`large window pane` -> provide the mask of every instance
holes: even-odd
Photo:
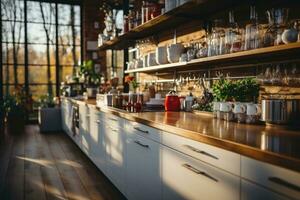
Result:
[[[27,5],[28,9],[28,21],[30,22],[47,23],[51,23],[55,24],[55,5],[54,3],[50,4],[51,3],[36,2],[32,1],[28,1]]]
[[[61,74],[60,72],[61,76],[60,79],[63,80],[65,80],[67,78],[65,77],[73,74],[73,67],[61,67]]]
[[[39,99],[41,96],[46,94],[50,92],[48,91],[51,90],[50,94],[53,95],[57,94],[56,93],[56,89],[55,85],[49,85],[51,86],[45,85],[30,85],[29,87],[29,91],[35,101]]]
[[[50,67],[48,73],[48,67],[46,66],[30,66],[28,67],[29,77],[29,84],[33,84],[31,83],[37,84],[35,83],[42,84],[46,84],[49,82],[53,84],[56,82],[56,78],[55,67]]]
[[[70,25],[73,24],[79,26],[80,26],[80,6],[70,5],[63,4],[59,4],[58,7],[58,24]]]
[[[29,64],[48,65],[47,55],[49,53],[50,61],[49,60],[50,65],[55,65],[56,62],[55,57],[56,46],[54,45],[50,45],[49,47],[49,51],[48,53],[47,50],[47,45],[38,45],[34,44],[36,45],[28,45],[28,53],[29,51],[28,60]]]
[[[25,59],[24,52],[24,46],[25,45],[21,44],[3,43],[2,46],[3,49],[2,50],[3,53],[2,62],[6,64],[24,64],[24,57]]]
[[[79,45],[81,44],[80,33],[80,27],[64,26],[59,26],[58,30],[59,42],[60,45],[74,45],[74,42],[72,41],[75,41],[75,45]]]
[[[19,66],[7,65],[3,65],[2,72],[3,70],[3,84],[24,84],[25,82],[25,67],[20,65]]]
[[[81,50],[80,52],[80,47],[76,46],[74,50],[73,46],[60,46],[59,49],[59,55],[60,65],[77,65],[80,60],[80,56]]]
[[[43,24],[28,23],[28,32],[31,34],[28,34],[28,43],[32,43],[45,44],[48,42],[50,44],[55,44],[56,42],[55,38],[56,36],[55,29],[55,25]]]
[[[24,42],[24,22],[5,21],[4,21],[2,23],[2,38],[3,42],[25,43]]]
[[[22,0],[1,0],[2,5],[1,9],[3,17],[2,15],[2,18],[4,20],[13,20],[24,21],[24,1]]]

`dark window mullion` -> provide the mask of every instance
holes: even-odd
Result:
[[[60,73],[59,71],[60,69],[59,65],[60,61],[59,60],[59,49],[58,42],[59,44],[58,37],[58,3],[55,3],[55,11],[56,9],[55,16],[55,25],[56,41],[56,56],[55,54],[56,58],[56,96],[59,96],[60,82],[59,77]]]
[[[2,67],[3,69],[2,60],[2,4],[0,1],[0,50],[1,48],[0,55],[0,62],[1,60],[0,68],[0,102],[3,98],[3,84],[2,86],[3,82],[3,71]]]
[[[28,86],[29,81],[28,66],[28,46],[27,41],[28,43],[27,26],[27,0],[24,0],[24,38],[25,44],[24,49],[25,47],[24,52],[24,54],[25,58],[24,56],[25,72],[25,88],[26,94],[28,97],[29,93],[29,84]]]

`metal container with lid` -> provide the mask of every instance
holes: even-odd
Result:
[[[276,124],[287,124],[299,126],[300,124],[300,99],[264,99],[261,104],[262,106],[262,114],[261,119],[267,123]]]

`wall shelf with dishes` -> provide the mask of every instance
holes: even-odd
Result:
[[[203,19],[209,14],[217,11],[223,9],[229,8],[238,4],[235,0],[215,0],[211,1],[207,0],[202,1],[196,0],[183,1],[181,2],[185,2],[163,13],[156,17],[136,26],[129,30],[120,35],[104,41],[98,46],[99,50],[104,50],[111,49],[120,50],[135,45],[135,40],[151,36],[165,30],[176,28],[177,26],[190,21],[192,19]],[[174,0],[168,0],[171,2]]]
[[[288,62],[295,61],[299,61],[300,49],[300,42],[295,43],[287,44],[275,46],[256,49],[228,54],[206,57],[191,60],[187,62],[185,61],[183,62],[171,63],[160,65],[139,68],[126,70],[125,73],[133,73],[140,72],[147,73],[165,70],[179,70],[184,68],[184,70],[198,68],[198,70],[200,65],[203,68],[213,65],[222,63],[222,67],[226,65],[231,66],[238,62],[238,67],[243,67],[242,62],[244,59],[247,64],[246,66],[261,64],[266,64],[269,62],[274,62],[277,60],[283,62],[283,57],[287,59]]]

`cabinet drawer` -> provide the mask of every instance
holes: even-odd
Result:
[[[222,199],[223,200],[238,200],[240,196],[240,178],[236,176],[202,162],[191,157],[181,153],[173,150],[167,147],[162,147],[162,161],[163,191],[163,199],[170,200],[179,200],[183,199],[188,200],[209,199],[216,200]]]
[[[153,141],[161,142],[161,134],[159,130],[142,124],[135,122],[130,121],[126,121],[125,128],[127,133],[129,133],[129,138],[130,136],[130,134],[138,134],[150,139],[155,140]]]
[[[131,138],[127,138],[127,143],[126,147],[127,154],[126,171],[127,191],[128,199],[133,200],[161,200],[161,177],[160,168],[161,170],[160,161],[160,144],[154,141],[141,136],[134,133]]]
[[[242,156],[241,167],[241,175],[242,177],[257,183],[285,195],[296,199],[300,199],[300,173],[283,168],[266,163]]]
[[[241,200],[261,200],[259,199],[268,200],[287,200],[288,198],[282,196],[272,191],[266,189],[255,184],[249,182],[245,180],[242,180],[241,185]]]
[[[200,160],[227,171],[240,176],[240,155],[232,152],[228,151],[209,145],[195,141],[179,136],[170,133],[164,132],[162,134],[162,143],[167,146]]]
[[[119,127],[123,128],[124,124],[124,120],[121,118],[112,114],[101,112],[100,113],[100,120],[104,121],[105,122],[111,126],[112,127]]]

